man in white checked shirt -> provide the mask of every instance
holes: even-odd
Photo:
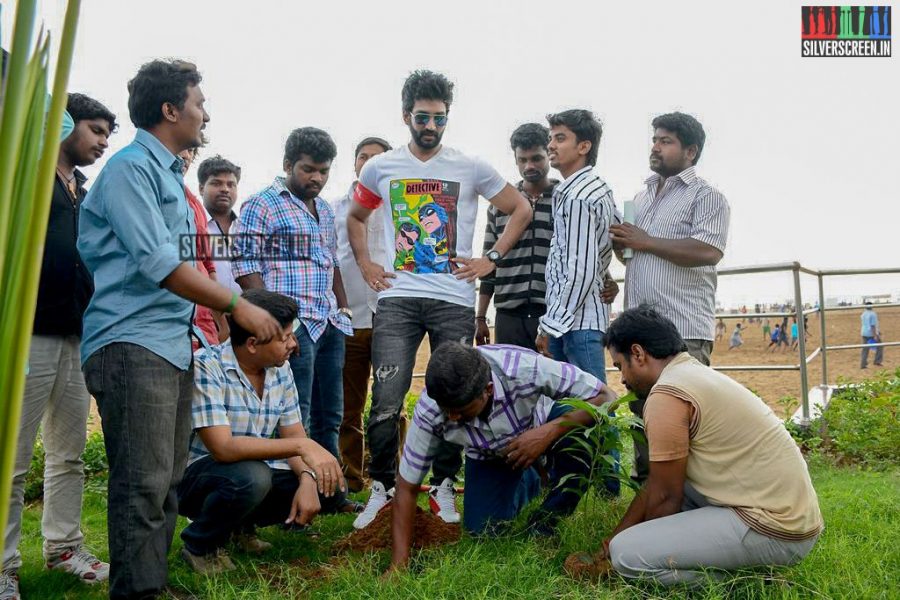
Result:
[[[726,244],[730,214],[729,205],[722,194],[698,176],[695,169],[705,142],[705,133],[701,124],[692,116],[677,112],[658,116],[652,122],[654,133],[649,167],[655,173],[645,181],[645,188],[635,196],[635,224],[621,223],[609,228],[617,254],[626,248],[633,249],[633,256],[626,261],[625,309],[648,305],[673,322],[686,344],[688,352],[703,364],[709,366],[715,331],[716,264],[722,259]],[[648,446],[636,443],[636,479],[643,482],[649,472]],[[629,403],[637,416],[643,415],[643,401]]]

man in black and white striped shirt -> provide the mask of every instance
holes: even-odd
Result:
[[[624,223],[609,227],[617,253],[629,247],[634,253],[626,262],[625,291],[625,308],[648,305],[673,322],[687,345],[687,351],[703,364],[709,366],[715,331],[715,295],[717,283],[716,265],[722,258],[726,245],[730,215],[729,205],[721,193],[696,174],[695,168],[704,146],[705,133],[701,124],[692,116],[678,112],[658,116],[652,122],[653,132],[650,168],[655,173],[646,180],[644,189],[635,196],[634,224]],[[638,479],[646,478],[649,468],[646,445],[636,446]],[[631,407],[639,417],[643,413],[643,402],[634,402]]]
[[[547,116],[551,130],[548,148],[550,163],[566,179],[555,187],[553,198],[553,233],[546,271],[546,312],[540,319],[536,344],[538,351],[559,361],[567,362],[593,375],[605,383],[604,335],[609,321],[609,307],[603,296],[604,277],[613,255],[609,226],[622,220],[615,207],[612,191],[606,183],[592,172],[597,160],[602,130],[601,124],[590,111],[575,109]],[[612,495],[619,495],[619,480],[611,477],[605,481],[605,487]]]
[[[476,341],[479,345],[491,343],[486,315],[492,296],[496,310],[495,343],[516,345],[534,350],[539,318],[545,313],[545,271],[553,230],[552,207],[552,193],[559,181],[548,178],[550,167],[547,150],[549,130],[539,123],[527,123],[518,127],[511,136],[510,143],[521,178],[516,188],[528,199],[532,209],[533,218],[529,227],[511,250],[496,262],[496,271],[481,280],[476,323]],[[484,243],[484,256],[490,252],[505,229],[509,217],[490,205],[488,209]]]

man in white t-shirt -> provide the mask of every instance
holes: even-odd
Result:
[[[446,340],[471,344],[474,336],[475,280],[492,272],[496,262],[515,244],[531,220],[529,203],[487,163],[441,145],[452,98],[453,84],[441,74],[423,70],[411,73],[402,90],[403,119],[412,136],[409,144],[370,159],[361,171],[347,221],[348,237],[365,282],[380,294],[373,325],[372,364],[375,373],[372,404],[367,430],[370,455],[369,475],[373,482],[369,503],[353,524],[357,528],[366,527],[392,498],[397,466],[398,421],[411,380],[417,350],[426,332],[433,350]],[[430,507],[446,522],[458,522],[453,483],[462,463],[461,447],[443,441],[432,464]],[[503,234],[484,258],[471,257],[479,195],[511,217]],[[367,247],[366,223],[373,211],[384,204],[385,256],[382,263],[374,263]]]

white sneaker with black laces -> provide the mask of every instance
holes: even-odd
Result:
[[[429,492],[429,504],[432,512],[446,523],[455,524],[460,522],[460,515],[456,507],[456,501],[454,482],[449,478],[445,478],[443,482],[438,486],[432,486]]]
[[[379,512],[387,506],[393,498],[394,494],[394,487],[386,491],[382,483],[376,481],[372,483],[371,492],[367,503],[364,509],[354,520],[353,527],[357,529],[362,529],[368,526],[375,519]]]

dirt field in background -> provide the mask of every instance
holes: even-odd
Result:
[[[725,338],[715,344],[712,359],[712,365],[799,365],[798,351],[779,351],[772,353],[767,351],[768,340],[763,340],[761,324],[744,322],[744,346],[728,352],[728,340],[740,316],[725,319],[727,330]],[[755,391],[780,414],[784,411],[778,400],[786,396],[800,399],[800,371],[765,372],[732,371],[728,375]],[[868,371],[859,369],[860,349],[829,351],[827,358],[829,383],[835,383],[838,377],[844,377],[852,381],[858,381],[872,375],[876,368],[871,364],[875,353],[870,351]],[[827,313],[827,340],[829,345],[854,344],[860,343],[860,310],[834,311]],[[900,341],[900,307],[877,310],[884,341]],[[811,354],[820,344],[819,315],[809,315],[810,338],[807,342],[807,354]],[[430,353],[427,336],[417,354],[415,374],[424,373]],[[900,368],[900,347],[884,349],[884,369]],[[809,366],[809,382],[811,387],[821,382],[821,360],[818,356]],[[610,385],[619,393],[624,393],[624,387],[620,384],[618,373],[609,372]],[[92,404],[90,430],[100,430],[100,421],[95,408]],[[424,385],[423,377],[414,377],[411,390],[418,393]],[[611,364],[607,353],[607,364]]]

